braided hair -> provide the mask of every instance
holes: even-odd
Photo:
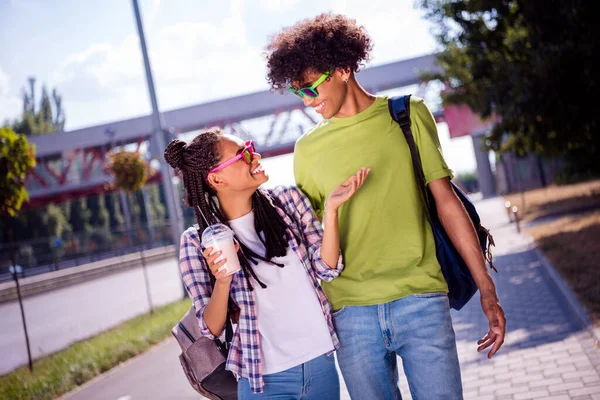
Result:
[[[221,223],[229,226],[228,221],[221,210],[216,197],[216,191],[206,180],[211,169],[218,165],[221,157],[218,145],[224,134],[220,128],[213,128],[199,134],[189,143],[176,139],[172,140],[164,151],[165,161],[175,169],[178,169],[182,175],[187,205],[193,209],[201,232],[208,226],[203,217],[207,218],[208,224]],[[286,255],[290,237],[284,220],[277,212],[275,207],[285,209],[279,200],[261,189],[257,189],[252,196],[252,206],[255,216],[255,228],[259,238],[266,250],[265,256],[256,253],[239,240],[240,248],[238,254],[241,266],[250,289],[254,290],[250,279],[251,275],[261,287],[266,288],[265,284],[258,278],[250,263],[257,265],[259,259],[282,268],[283,264],[273,262],[272,257],[282,257]],[[298,243],[299,238],[294,237]],[[211,275],[211,281],[215,278]]]

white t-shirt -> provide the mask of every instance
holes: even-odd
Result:
[[[257,307],[258,328],[261,342],[261,357],[263,361],[263,375],[272,374],[283,371],[315,358],[334,349],[329,329],[318,298],[309,276],[296,253],[289,247],[286,256],[273,258],[274,262],[284,264],[283,268],[261,261],[256,265],[250,263],[257,276],[268,287],[264,289],[257,283],[253,283]],[[254,226],[254,212],[229,222],[238,239],[257,254],[264,256],[266,250],[259,238]]]

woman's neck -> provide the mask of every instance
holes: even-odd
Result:
[[[227,193],[225,194],[217,194],[221,211],[227,220],[233,220],[248,214],[252,211],[252,194],[242,193],[238,194]]]

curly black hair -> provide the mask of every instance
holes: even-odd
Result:
[[[357,73],[362,64],[369,61],[372,48],[372,42],[364,27],[357,24],[356,20],[339,14],[323,13],[315,17],[302,20],[293,26],[285,28],[273,36],[266,48],[267,68],[268,68],[267,79],[273,90],[280,91],[289,87],[292,82],[302,80],[304,74],[309,71],[316,72],[324,72],[338,68],[349,69]]]

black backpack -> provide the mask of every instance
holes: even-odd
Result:
[[[404,134],[410,150],[414,172],[427,210],[427,216],[433,232],[436,246],[436,255],[449,288],[449,301],[451,308],[459,310],[471,299],[478,289],[465,262],[452,243],[445,231],[438,217],[434,198],[426,185],[420,157],[414,139],[410,126],[410,95],[391,97],[388,101],[389,110],[392,117],[400,126]],[[495,245],[492,237],[488,230],[481,225],[480,218],[474,205],[463,191],[451,182],[452,187],[465,208],[476,230],[484,258],[495,272],[497,271],[492,262],[490,247]]]

